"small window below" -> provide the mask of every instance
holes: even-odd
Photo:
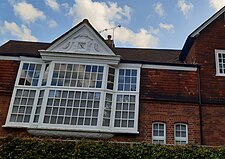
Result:
[[[216,50],[215,52],[216,66],[216,75],[219,76],[225,76],[225,50]]]
[[[178,124],[175,124],[174,130],[175,136],[175,144],[180,145],[184,145],[188,143],[188,131],[187,124],[180,123],[176,123]]]
[[[155,144],[166,144],[166,125],[164,123],[160,123],[156,122],[158,123],[153,123],[152,128],[152,143]]]

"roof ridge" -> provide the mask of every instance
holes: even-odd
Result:
[[[137,48],[129,47],[131,48],[121,47],[116,47],[113,49],[131,49],[136,50],[134,49],[139,50],[157,50],[161,51],[159,50],[166,51],[181,51],[181,49],[168,49],[162,48],[164,49],[156,48]]]

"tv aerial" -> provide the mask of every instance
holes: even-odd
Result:
[[[101,34],[103,32],[105,32],[111,30],[113,31],[112,39],[115,41],[114,39],[115,33],[115,29],[122,27],[121,26],[119,23],[117,26],[109,28],[104,29],[98,32]]]

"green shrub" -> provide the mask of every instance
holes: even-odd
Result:
[[[105,142],[107,141],[99,141],[83,140],[77,141],[45,139],[34,139],[36,138],[29,139],[9,138],[0,139],[0,158],[5,159],[69,159],[120,159],[225,159],[225,147],[203,147],[194,145],[180,146],[156,145],[149,144],[145,143],[139,143],[132,145],[128,144]]]

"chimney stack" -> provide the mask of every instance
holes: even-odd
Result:
[[[108,35],[106,40],[105,40],[108,45],[112,47],[114,47],[114,42],[111,35]]]

